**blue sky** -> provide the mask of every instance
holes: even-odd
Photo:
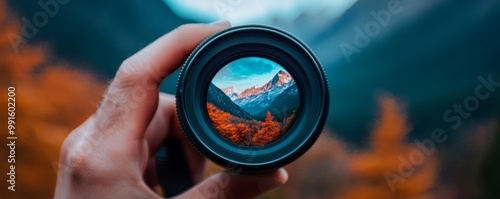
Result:
[[[280,70],[287,71],[278,64],[272,61],[266,59],[255,57],[249,57],[236,60],[223,67],[215,76],[212,81],[216,86],[222,89],[232,86],[241,92],[247,88],[251,87],[255,85],[261,86],[271,80]]]

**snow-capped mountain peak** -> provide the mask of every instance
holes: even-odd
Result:
[[[280,86],[291,81],[292,79],[291,75],[281,70],[277,73],[277,74],[273,79],[273,83],[277,86],[279,87]]]
[[[267,107],[273,101],[275,97],[282,93],[286,89],[295,84],[291,75],[285,72],[280,70],[270,81],[261,87],[255,86],[249,88],[240,93],[233,101],[248,112],[252,114],[256,113],[263,108]]]
[[[269,82],[265,84],[261,87],[258,87],[258,85],[253,86],[247,89],[246,89],[237,96],[236,99],[240,99],[248,97],[254,95],[258,95],[264,92],[266,92],[270,90],[275,87],[280,87],[284,85],[293,81],[291,75],[286,72],[282,70],[280,70]],[[283,88],[283,90],[285,89],[287,88]]]
[[[227,96],[231,98],[231,100],[233,100],[239,95],[239,91],[235,88],[231,86],[232,87],[228,87],[221,90],[227,95]]]

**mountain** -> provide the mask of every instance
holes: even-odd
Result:
[[[252,120],[253,118],[252,116],[239,106],[234,103],[224,92],[213,84],[211,83],[209,86],[207,97],[207,102],[214,104],[216,107],[237,117]]]
[[[269,110],[274,117],[275,115],[277,120],[281,121],[287,116],[291,115],[295,109],[298,109],[300,105],[300,97],[297,85],[294,83],[290,86],[280,94],[274,98],[274,100],[269,104],[268,108],[265,109],[260,111],[256,116],[258,118],[264,118],[266,115]]]
[[[250,114],[255,115],[259,113],[263,110],[267,108],[274,99],[285,90],[291,86],[295,84],[295,82],[289,74],[285,72],[280,70],[270,81],[261,87],[254,86],[242,92],[234,101],[234,102]]]
[[[232,100],[236,99],[238,96],[239,95],[238,90],[237,91],[234,87],[230,86],[232,87],[228,87],[221,90]]]
[[[291,75],[284,71],[280,70],[274,77],[272,80],[262,87],[265,90],[269,90],[273,85],[279,87],[291,81],[292,79]]]
[[[248,97],[252,95],[257,95],[264,92],[268,91],[274,87],[280,87],[287,83],[294,80],[291,76],[291,75],[284,71],[280,70],[270,81],[261,87],[258,87],[257,85],[247,89],[242,92],[238,96],[236,99],[239,99]]]
[[[239,95],[238,95],[236,99],[239,99],[248,97],[253,95],[257,95],[261,93],[261,87],[259,87],[256,85],[250,88],[246,89]]]

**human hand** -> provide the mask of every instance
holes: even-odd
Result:
[[[194,24],[182,26],[160,38],[123,62],[108,89],[98,110],[80,126],[71,132],[64,142],[61,150],[55,198],[161,198],[151,189],[157,185],[155,155],[163,141],[169,138],[178,139],[182,147],[193,181],[197,182],[201,180],[206,163],[206,159],[194,149],[182,133],[181,128],[176,116],[174,96],[159,92],[159,86],[162,80],[178,68],[195,46],[208,36],[231,25],[227,23],[217,23],[213,24]],[[180,198],[252,198],[285,183],[288,177],[286,171],[282,168],[273,172],[262,174],[248,175],[244,174],[232,175],[226,171],[220,172],[214,175],[178,196]]]

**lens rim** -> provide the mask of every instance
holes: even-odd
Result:
[[[177,111],[180,122],[186,136],[197,150],[218,165],[234,170],[245,172],[261,172],[275,169],[285,165],[296,159],[311,147],[320,134],[327,118],[329,103],[328,83],[322,66],[312,51],[300,40],[288,33],[274,27],[259,25],[246,25],[233,27],[214,34],[202,42],[191,54],[183,65],[177,85],[176,94]],[[298,87],[300,99],[300,113],[291,128],[281,138],[263,146],[241,146],[226,139],[214,128],[208,116],[206,107],[208,87],[216,73],[223,67],[233,61],[245,57],[260,57],[276,62],[291,74]]]

